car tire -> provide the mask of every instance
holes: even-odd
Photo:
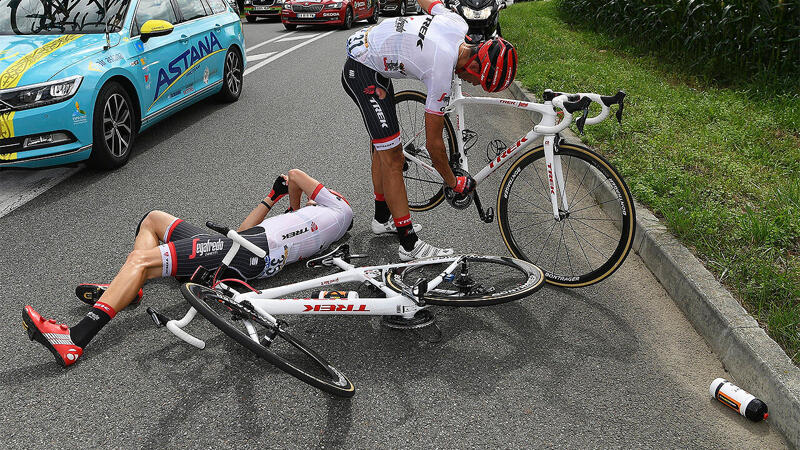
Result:
[[[248,23],[253,23],[257,21],[257,18],[252,16],[246,16],[246,19]]]
[[[351,28],[353,24],[354,20],[353,13],[352,9],[348,7],[346,11],[346,13],[344,21],[342,25],[342,28],[346,30]]]
[[[379,10],[377,2],[375,3],[373,13],[367,20],[368,23],[373,24],[377,23],[379,19]]]
[[[297,26],[296,24],[292,24],[286,23],[284,22],[283,24],[284,28],[288,31],[292,31],[296,30]]]
[[[405,16],[407,15],[407,11],[406,0],[401,0],[400,3],[399,11],[398,15],[401,16]]]
[[[221,91],[217,94],[217,98],[223,102],[229,103],[237,101],[241,95],[243,84],[243,66],[241,54],[235,47],[231,47],[226,53],[224,63],[224,67]]]
[[[135,106],[126,90],[117,81],[110,81],[101,88],[93,111],[93,140],[92,151],[88,161],[89,165],[97,169],[109,170],[118,168],[126,164],[129,158],[137,134],[138,122]]]

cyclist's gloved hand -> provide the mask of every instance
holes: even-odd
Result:
[[[468,175],[464,176],[460,176],[456,177],[456,185],[452,188],[454,192],[461,194],[467,195],[473,192],[476,187],[476,182],[471,176]]]
[[[279,175],[276,179],[270,192],[268,196],[273,202],[277,202],[279,200],[288,193],[288,184],[286,179],[284,175]]]

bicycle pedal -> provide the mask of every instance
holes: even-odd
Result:
[[[484,217],[481,218],[484,223],[492,223],[494,219],[494,211],[492,207],[489,207],[485,212]]]

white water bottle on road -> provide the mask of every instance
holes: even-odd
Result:
[[[757,422],[768,418],[768,409],[765,403],[751,394],[728,381],[722,378],[717,378],[711,384],[709,390],[711,396],[742,415],[753,421]]]

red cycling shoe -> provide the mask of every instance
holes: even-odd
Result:
[[[59,324],[53,319],[45,319],[29,305],[25,305],[23,312],[23,326],[27,333],[30,340],[35,340],[47,348],[54,356],[59,364],[64,367],[74,364],[83,353],[83,349],[74,344],[70,336],[70,329],[64,324]]]
[[[76,295],[80,300],[89,305],[92,306],[96,303],[108,288],[109,284],[85,283],[77,286],[75,291]],[[132,307],[137,307],[141,302],[143,295],[143,290],[141,289],[137,292],[137,297],[128,305]]]

